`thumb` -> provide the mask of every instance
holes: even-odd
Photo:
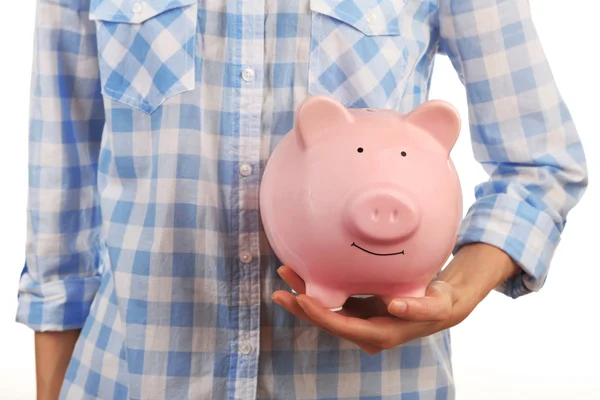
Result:
[[[451,285],[442,281],[432,281],[428,286],[424,297],[418,298],[398,298],[391,301],[388,306],[388,312],[397,317],[407,320],[427,322],[439,322],[444,321],[450,317],[455,298],[454,291]]]

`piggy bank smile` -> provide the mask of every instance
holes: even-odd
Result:
[[[404,255],[404,250],[398,252],[392,253],[377,253],[366,249],[358,245],[354,242],[353,242],[351,246],[355,247],[364,252],[368,253],[372,255],[379,256],[389,256],[400,255]]]
[[[269,158],[262,177],[259,202],[261,217],[270,247],[282,263],[291,268],[305,281],[307,294],[327,308],[338,309],[351,295],[372,294],[386,297],[423,296],[427,285],[449,257],[454,245],[462,215],[462,193],[458,177],[449,155],[460,131],[459,115],[453,107],[443,101],[428,101],[406,115],[396,111],[348,108],[329,96],[311,96],[301,103],[297,110],[293,129],[283,137]]]

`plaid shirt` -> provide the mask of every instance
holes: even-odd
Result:
[[[265,161],[282,136],[292,128],[294,108],[309,94],[330,94],[350,107],[392,108],[406,113],[427,99],[435,54],[448,55],[466,89],[474,154],[491,178],[476,188],[476,202],[467,212],[456,246],[482,241],[504,249],[523,270],[497,289],[513,298],[541,289],[570,209],[578,202],[587,184],[586,164],[578,134],[555,83],[533,25],[527,0],[238,0],[38,0],[32,87],[27,256],[20,284],[17,320],[37,331],[83,328],[61,389],[63,399],[452,399],[455,395],[447,330],[375,355],[366,355],[355,346],[302,322],[271,302],[270,294],[286,287],[275,271],[279,264],[265,240],[258,211],[259,184]]]

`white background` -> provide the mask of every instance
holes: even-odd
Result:
[[[458,389],[458,400],[532,399],[600,400],[600,335],[598,330],[600,283],[600,185],[596,185],[596,177],[600,175],[600,133],[599,126],[600,66],[597,61],[598,31],[600,8],[595,0],[530,0],[537,28],[550,61],[555,78],[577,125],[588,156],[591,184],[582,201],[571,214],[546,284],[541,292],[513,300],[493,292],[467,320],[453,330],[454,367]],[[0,31],[0,307],[0,399],[35,399],[33,336],[29,329],[14,323],[17,283],[24,259],[26,186],[27,182],[27,131],[29,82],[35,1],[4,1]],[[467,123],[453,154],[463,185],[466,209],[473,199],[473,186],[487,178],[480,166],[473,160]],[[448,59],[440,58],[437,62],[431,97],[448,100],[460,109],[463,120],[468,121],[464,91]]]

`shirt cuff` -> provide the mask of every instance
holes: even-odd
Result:
[[[47,331],[62,331],[82,328],[88,316],[91,305],[100,285],[100,276],[94,276],[79,278],[71,278],[43,283],[36,282],[25,272],[21,275],[16,321],[40,332]]]
[[[465,217],[461,226],[454,251],[455,254],[462,246],[472,243],[485,243],[501,249],[509,255],[520,268],[519,273],[500,284],[495,290],[514,299],[541,289],[547,276],[552,258],[560,239],[560,230],[550,216],[527,202],[510,196],[506,194],[497,194],[480,198],[470,209]]]

